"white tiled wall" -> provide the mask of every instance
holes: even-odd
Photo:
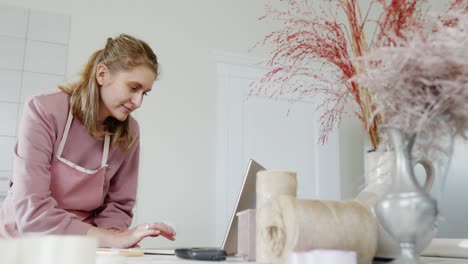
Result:
[[[21,86],[22,78],[22,71],[18,70],[6,70],[0,68],[0,78],[1,82],[0,95],[0,100],[3,102],[9,102],[16,103],[20,95]]]
[[[2,123],[0,127],[0,203],[4,198],[8,189],[9,180],[12,174],[12,164],[13,150],[16,139],[17,129],[20,121],[24,101],[27,97],[44,92],[56,90],[58,84],[64,81],[67,62],[68,45],[70,22],[69,16],[41,11],[4,5],[0,5],[0,111],[0,119]]]
[[[53,89],[57,86],[58,83],[61,83],[64,79],[63,75],[57,75],[40,73],[30,72],[24,71],[22,78],[22,89],[21,91],[20,102],[23,103],[27,97],[33,94],[37,94]]]
[[[12,167],[12,153],[15,141],[15,137],[3,136],[1,137],[0,138],[0,148],[2,151],[2,157],[0,160],[0,171],[11,171]]]
[[[0,135],[4,136],[13,137],[16,135],[16,129],[18,105],[17,103],[12,103],[6,102],[8,103],[0,103],[0,120],[2,120],[2,126],[0,126]]]
[[[9,185],[9,179],[11,176],[11,171],[0,171],[0,201],[3,201],[4,197],[5,198]]]
[[[28,39],[53,43],[58,43],[66,45],[68,44],[69,36],[69,32],[70,20],[68,17],[58,14],[53,14],[46,12],[35,10],[31,10],[29,18]]]
[[[65,73],[67,46],[60,44],[28,40],[27,43],[26,54],[24,62],[24,70],[31,72],[54,74],[62,75]]]
[[[12,7],[10,6],[0,5],[0,34],[6,36],[25,38],[26,34],[28,25],[28,15],[29,11],[28,9]]]
[[[0,57],[2,58],[0,61],[0,67],[4,69],[15,70],[22,70],[23,66],[24,55],[25,45],[25,39],[16,37],[4,36],[0,35]]]

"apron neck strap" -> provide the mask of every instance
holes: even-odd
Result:
[[[61,157],[69,132],[73,118],[72,112],[71,109],[70,109],[65,127],[59,147],[57,153],[56,157]],[[107,162],[110,145],[110,137],[109,135],[105,135],[104,142],[102,159],[101,163],[101,167],[107,165]]]
[[[110,137],[109,135],[105,135],[104,141],[103,152],[101,164],[101,168],[102,167],[107,165],[108,154],[110,146]]]
[[[72,112],[71,109],[70,109],[65,127],[59,147],[57,153],[57,157],[61,157],[64,147],[71,125],[73,118]]]

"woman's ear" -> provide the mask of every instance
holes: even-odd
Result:
[[[102,86],[104,82],[105,79],[109,73],[107,67],[102,63],[101,63],[97,65],[96,70],[96,80],[98,83],[98,84]]]

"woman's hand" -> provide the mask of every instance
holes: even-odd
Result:
[[[160,231],[158,235],[154,235],[156,236],[161,235],[165,237],[170,240],[174,241],[175,239],[176,233],[174,229],[168,225],[164,223],[160,222],[156,222],[154,223],[144,224],[146,230],[156,230]]]
[[[170,240],[175,240],[176,233],[171,227],[163,223],[157,222],[155,223],[141,224],[133,228],[120,232],[108,230],[96,227],[91,227],[89,231],[88,230],[88,235],[97,237],[99,240],[99,246],[102,247],[127,248],[133,247],[137,245],[140,241],[147,237],[156,237],[160,235],[165,237]]]

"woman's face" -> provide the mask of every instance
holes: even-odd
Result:
[[[101,64],[97,68],[96,77],[99,84],[101,85],[100,92],[101,97],[98,121],[104,121],[107,117],[112,116],[118,120],[123,121],[127,119],[129,114],[141,106],[144,97],[151,89],[156,77],[154,72],[146,66],[138,66],[129,71],[119,71],[112,74],[105,65]]]

